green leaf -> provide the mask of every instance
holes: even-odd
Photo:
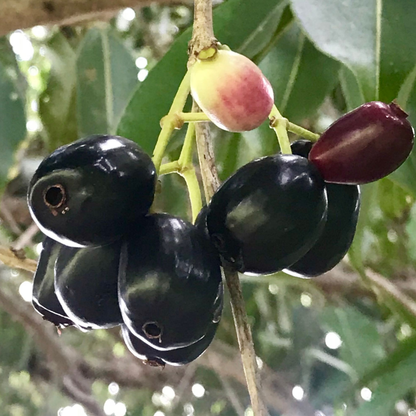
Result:
[[[26,132],[26,120],[24,104],[18,84],[20,74],[15,63],[14,55],[10,48],[1,47],[0,54],[9,56],[8,60],[13,65],[8,65],[3,59],[0,63],[0,157],[0,187],[4,186],[6,182],[9,169],[13,165],[15,152],[20,142],[24,139]]]
[[[80,136],[95,134],[114,133],[119,119],[137,83],[137,70],[132,56],[121,41],[108,30],[93,28],[86,34],[78,52],[77,67],[77,110]]]
[[[60,31],[53,35],[44,46],[46,58],[50,61],[51,67],[49,77],[46,88],[39,97],[39,114],[48,137],[49,150],[51,151],[64,144],[70,143],[78,138],[77,122],[76,117],[76,54],[65,37]]]
[[[381,339],[373,320],[351,307],[337,308],[333,308],[327,307],[323,312],[321,316],[323,324],[329,329],[339,334],[342,344],[338,351],[338,358],[349,364],[359,376],[362,375],[378,362],[384,355],[384,351],[381,344]]]
[[[408,239],[407,249],[410,257],[416,264],[416,204],[414,204],[410,212],[410,213],[406,226],[406,232]]]
[[[147,152],[151,153],[156,142],[160,128],[160,119],[167,113],[179,85],[186,71],[187,53],[187,46],[191,36],[191,29],[187,29],[173,44],[166,54],[150,72],[145,81],[138,85],[121,119],[117,129],[118,134],[129,138],[139,143]],[[229,0],[214,10],[214,27],[216,36],[220,42],[227,44],[230,48],[251,58],[264,45],[270,40],[274,32],[271,28],[274,24],[276,29],[279,23],[279,18],[288,2],[284,0],[249,0],[242,2],[238,0]]]
[[[364,97],[359,85],[356,77],[352,71],[347,67],[343,65],[340,71],[340,83],[343,94],[345,98],[348,112],[358,107],[364,103]]]
[[[408,112],[409,116],[409,120],[413,126],[416,126],[416,66],[415,66],[403,83],[400,89],[397,100],[400,106]],[[395,182],[411,193],[416,197],[416,151],[413,149],[407,160],[394,172],[388,177]]]
[[[298,25],[294,21],[281,35],[277,41],[275,46],[262,62],[260,67],[265,75],[270,81],[275,93],[275,103],[284,116],[295,122],[300,122],[305,118],[315,114],[327,95],[334,87],[338,80],[339,63],[318,51],[305,36]]]
[[[373,214],[374,206],[374,195],[377,189],[375,183],[367,184],[360,187],[361,195],[360,211],[354,239],[349,251],[348,256],[352,266],[362,275],[364,275],[365,265],[364,266],[365,250],[365,230],[369,220]]]
[[[368,385],[379,378],[387,375],[395,369],[404,359],[409,357],[415,352],[416,348],[416,335],[414,335],[406,339],[399,343],[396,349],[383,359],[379,361],[376,365],[367,372],[363,374],[356,387],[362,387]]]
[[[413,21],[416,11],[416,3],[411,0],[368,0],[364,2],[360,0],[330,1],[314,0],[291,0],[293,10],[312,41],[316,44],[319,49],[348,66],[357,76],[366,101],[378,99],[388,102],[396,97],[404,79],[413,68],[416,57],[416,44],[413,40],[416,36],[416,26]]]
[[[414,374],[416,363],[416,352],[413,348],[413,352],[408,357],[400,357],[397,362],[397,365],[390,369],[382,376],[377,378],[377,387],[374,389],[371,401],[361,405],[354,416],[366,416],[370,415],[385,416],[391,416],[394,412],[394,406],[397,401],[405,396],[405,394],[416,387],[416,380]]]

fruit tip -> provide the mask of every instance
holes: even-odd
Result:
[[[389,107],[394,114],[400,118],[406,118],[410,115],[408,113],[404,111],[402,107],[398,104],[396,99],[395,99],[389,104],[388,105]]]

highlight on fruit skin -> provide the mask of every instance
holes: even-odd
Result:
[[[312,148],[309,155],[309,159],[318,169],[326,182],[350,184],[362,184],[375,181],[384,177],[396,170],[408,157],[413,147],[414,131],[410,123],[407,119],[407,114],[394,102],[387,104],[377,101],[373,101],[364,104],[335,121],[321,136]]]
[[[248,131],[258,127],[268,118],[274,102],[274,96],[271,84],[256,65],[249,59],[243,55],[227,50],[218,50],[211,58],[197,61],[190,69],[190,81],[191,93],[196,102],[213,123],[225,130],[237,132],[242,131]]]

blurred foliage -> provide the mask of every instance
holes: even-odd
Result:
[[[244,294],[259,358],[298,390],[293,390],[293,400],[308,400],[321,416],[412,416],[416,414],[416,317],[405,303],[386,288],[375,287],[365,275],[369,268],[406,292],[406,302],[415,302],[416,256],[416,155],[414,151],[407,162],[390,177],[362,187],[362,205],[356,237],[341,273],[360,274],[357,281],[344,280],[332,287],[282,274],[260,277],[242,276]],[[2,201],[23,198],[27,181],[42,156],[61,145],[92,133],[117,133],[136,141],[151,154],[160,128],[159,121],[166,113],[186,68],[187,44],[190,38],[192,11],[189,6],[154,6],[121,12],[108,22],[90,22],[80,25],[17,31],[0,40],[0,187],[5,190]],[[416,24],[416,3],[411,0],[338,0],[330,2],[321,0],[226,0],[214,10],[215,34],[220,41],[253,59],[270,79],[280,111],[291,120],[319,133],[343,113],[367,101],[380,99],[387,102],[396,98],[409,114],[409,119],[416,125]],[[43,358],[30,336],[6,312],[0,312],[0,414],[15,416],[35,415],[82,415],[80,408],[57,388],[42,366]],[[225,387],[220,377],[207,369],[198,367],[192,379],[204,386],[207,394],[198,399],[189,388],[172,402],[162,391],[121,389],[115,393],[100,379],[93,384],[93,393],[109,415],[124,416],[123,407],[115,404],[124,403],[130,416],[194,415],[236,415],[249,404],[246,391],[238,384]],[[240,134],[212,129],[218,168],[222,180],[251,159],[278,151],[277,141],[266,123],[253,131]],[[60,341],[76,348],[85,358],[128,355],[117,334],[101,331],[83,334],[71,329],[64,331]],[[191,216],[183,178],[172,175],[161,178],[161,192],[157,197],[157,209],[185,217]],[[216,338],[235,347],[236,343],[230,309],[227,304]],[[29,225],[16,219],[17,228],[2,215],[1,243],[7,244]],[[21,301],[17,288],[28,277],[3,269],[2,282]],[[184,133],[179,130],[168,147],[167,161],[178,157]],[[32,251],[41,238],[38,234],[32,242]]]

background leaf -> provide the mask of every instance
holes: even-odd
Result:
[[[115,132],[116,125],[137,81],[137,71],[133,58],[122,42],[115,37],[110,30],[92,28],[86,35],[80,47],[77,60],[77,108],[79,131],[80,137],[92,134],[110,134]]]
[[[293,20],[280,35],[274,47],[259,65],[266,77],[271,81],[275,94],[275,102],[281,113],[293,122],[302,122],[304,118],[313,115],[329,93],[334,87],[338,80],[339,63],[319,52],[305,36],[298,24]],[[302,101],[302,106],[297,105]]]
[[[9,45],[2,43],[0,46],[0,52],[5,58],[0,63],[0,186],[3,187],[6,183],[8,172],[15,160],[14,157],[17,147],[26,135],[26,120],[24,102],[22,98],[21,91],[18,86],[18,82],[20,75],[17,68],[14,55]]]
[[[45,55],[50,62],[51,68],[46,88],[39,97],[39,114],[45,130],[47,132],[49,149],[51,151],[63,144],[70,143],[78,138],[78,133],[76,115],[76,54],[75,52],[65,37],[61,32],[57,32],[48,41],[45,45]]]
[[[416,27],[414,23],[414,16],[416,12],[416,3],[411,0],[370,0],[363,2],[359,0],[336,1],[324,0],[291,0],[293,10],[312,41],[324,52],[347,65],[356,75],[361,86],[366,101],[378,99],[385,101],[390,101],[396,98],[404,77],[411,71],[414,65],[416,54],[416,45],[412,40],[416,35]]]

